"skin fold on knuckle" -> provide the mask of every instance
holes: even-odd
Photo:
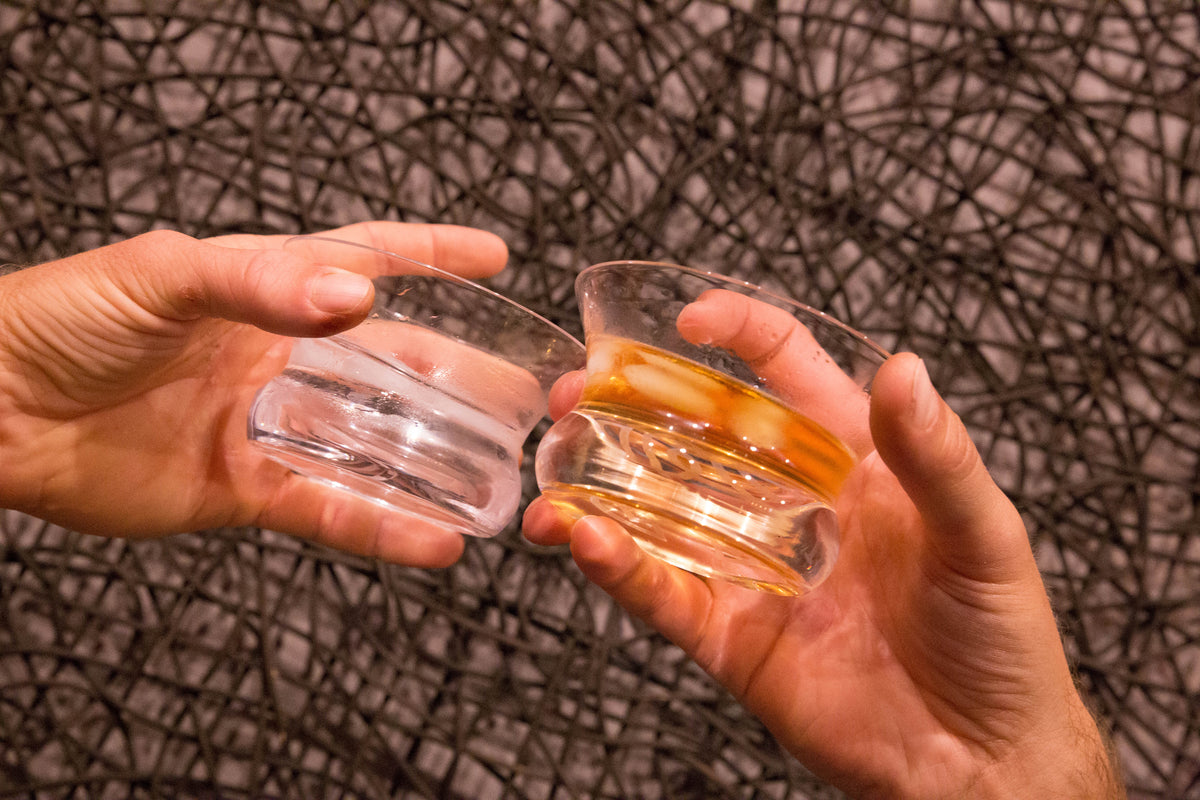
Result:
[[[191,321],[207,313],[208,302],[205,282],[195,262],[199,248],[214,247],[200,242],[187,235],[172,230],[157,230],[141,234],[115,246],[107,252],[110,258],[107,270],[125,293],[148,309],[171,317],[179,321]]]

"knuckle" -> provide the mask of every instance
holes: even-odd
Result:
[[[244,263],[242,271],[245,282],[251,287],[257,289],[276,282],[290,274],[296,274],[298,264],[293,257],[281,250],[266,249],[252,251]]]
[[[187,247],[198,241],[187,235],[174,230],[162,229],[142,233],[130,240],[130,244],[152,251],[165,257],[177,257]]]

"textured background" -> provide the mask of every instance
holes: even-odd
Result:
[[[55,2],[0,2],[0,261],[38,262],[166,226],[199,236],[235,231],[306,232],[365,218],[458,222],[494,230],[511,244],[511,268],[495,286],[576,330],[571,279],[587,263],[645,256],[697,265],[783,286],[895,348],[920,352],[1027,520],[1079,675],[1114,732],[1133,798],[1200,797],[1200,133],[1200,29],[1195,2],[901,2],[522,2]],[[470,545],[460,566],[436,573],[381,566],[259,530],[221,530],[139,544],[86,537],[0,511],[0,797],[836,798],[674,648],[632,622],[580,578],[564,552],[524,546],[515,530]]]

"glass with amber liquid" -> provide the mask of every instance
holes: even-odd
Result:
[[[570,517],[598,514],[620,521],[648,552],[689,571],[780,594],[800,594],[821,583],[835,564],[839,538],[835,508],[839,492],[858,459],[870,377],[888,354],[869,340],[825,315],[749,284],[672,265],[620,261],[582,271],[577,285],[587,337],[587,377],[577,405],[548,431],[537,450],[536,473],[542,494]]]

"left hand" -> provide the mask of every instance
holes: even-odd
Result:
[[[290,350],[290,336],[325,336],[354,326],[368,314],[373,296],[367,265],[349,265],[355,272],[309,261],[281,249],[286,236],[232,235],[201,241],[176,233],[161,231],[0,277],[0,506],[20,510],[82,532],[116,536],[149,537],[227,526],[257,525],[302,536],[336,548],[415,566],[444,566],[456,560],[463,548],[462,537],[301,477],[260,455],[246,439],[246,414],[256,391],[282,369]],[[491,275],[503,268],[508,250],[495,235],[459,226],[369,222],[338,229],[331,236],[397,252],[470,278]]]
[[[844,377],[814,356],[814,345],[795,320],[735,296],[712,295],[681,313],[676,325],[690,339],[734,350],[786,397],[811,409],[862,457],[836,502],[843,542],[837,564],[827,581],[805,596],[783,597],[685,573],[645,553],[619,524],[603,517],[568,518],[543,497],[529,506],[523,522],[526,538],[541,545],[569,542],[574,559],[588,578],[679,646],[767,725],[779,742],[810,769],[855,797],[935,798],[992,797],[1118,798],[1125,796],[1098,727],[1077,691],[1020,514],[990,477],[961,420],[937,395],[920,360],[910,353],[892,356],[876,374],[871,394],[852,401]],[[551,394],[551,417],[560,418],[580,396],[582,373],[571,373]],[[839,400],[822,406],[811,396],[814,385]]]

